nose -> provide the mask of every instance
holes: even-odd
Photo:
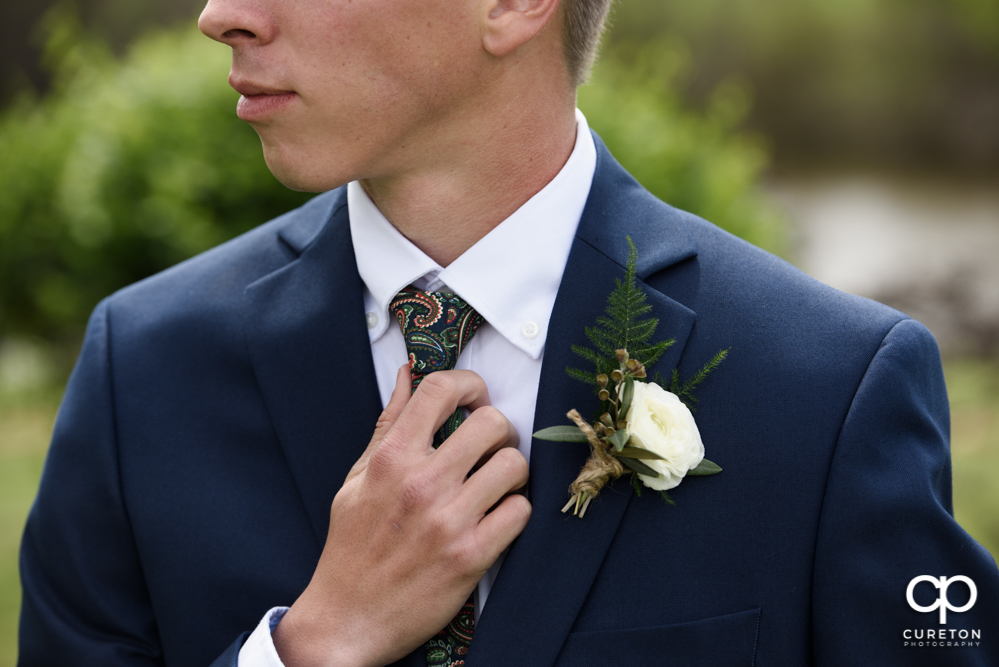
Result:
[[[252,44],[263,45],[273,40],[276,33],[273,16],[257,0],[209,0],[198,21],[199,28],[207,37],[234,47]]]

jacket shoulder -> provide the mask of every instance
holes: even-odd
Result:
[[[320,233],[338,210],[346,205],[345,188],[318,195],[299,208],[284,214],[233,239],[119,291],[108,299],[108,307],[115,318],[148,323],[176,317],[197,317],[199,313],[217,322],[219,313],[239,307],[243,292],[248,285],[294,260]]]
[[[694,215],[678,212],[697,247],[702,284],[708,291],[723,295],[728,308],[744,315],[753,312],[764,315],[773,325],[806,331],[825,330],[829,334],[882,338],[899,322],[909,317],[904,313],[870,299],[844,292],[818,281],[790,263],[743,240]]]

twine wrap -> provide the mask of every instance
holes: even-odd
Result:
[[[583,494],[588,500],[597,496],[602,488],[609,482],[621,476],[627,471],[617,458],[610,453],[608,444],[599,438],[592,428],[580,415],[576,410],[572,409],[567,415],[586,436],[591,447],[591,455],[570,488],[574,498]]]

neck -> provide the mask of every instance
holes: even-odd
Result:
[[[555,177],[567,161],[574,147],[576,133],[574,93],[556,100],[549,91],[490,100],[465,114],[466,122],[457,124],[461,131],[450,131],[448,137],[436,136],[424,146],[414,146],[417,163],[390,176],[363,179],[360,183],[384,215],[398,230],[439,265],[446,267],[529,200]]]

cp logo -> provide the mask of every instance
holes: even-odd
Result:
[[[946,624],[946,616],[948,610],[958,613],[965,612],[973,607],[977,599],[977,588],[973,581],[968,577],[961,575],[950,578],[942,576],[938,579],[928,575],[922,575],[916,577],[909,582],[906,593],[908,603],[912,609],[925,613],[933,611],[939,608],[939,624]],[[939,597],[931,606],[921,606],[916,603],[913,596],[913,591],[918,584],[925,581],[939,589]],[[963,581],[970,590],[970,599],[963,607],[953,607],[948,598],[948,587],[955,581]]]

